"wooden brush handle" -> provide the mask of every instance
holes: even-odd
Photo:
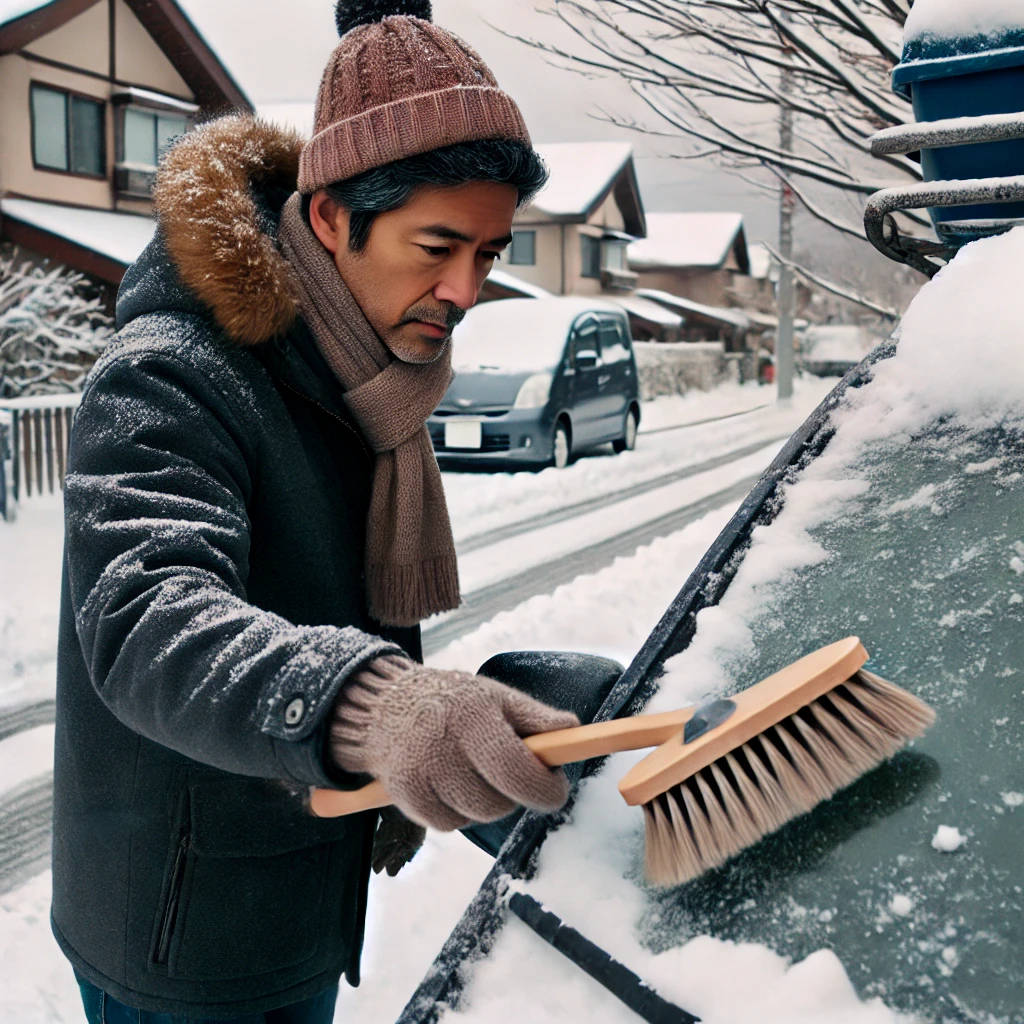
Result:
[[[526,738],[523,743],[545,764],[554,767],[629,750],[641,749],[660,745],[681,731],[692,716],[694,709],[688,708],[659,714],[630,717],[538,734]],[[347,791],[317,788],[313,790],[310,806],[315,815],[322,817],[337,817],[390,805],[392,801],[382,783],[374,781],[359,790]]]

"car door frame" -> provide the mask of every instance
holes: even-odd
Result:
[[[600,342],[600,314],[596,311],[585,311],[574,320],[567,337],[566,348],[566,375],[571,378],[568,403],[573,447],[577,449],[599,443],[603,426],[601,420],[601,400],[599,380],[602,370]],[[577,352],[575,343],[582,330],[589,322],[593,323],[595,363],[593,367],[579,367],[576,362]]]
[[[719,603],[744,561],[754,528],[771,523],[784,504],[773,500],[782,481],[794,470],[799,471],[821,454],[832,438],[831,414],[849,389],[866,384],[876,363],[895,354],[896,344],[890,341],[877,347],[837,385],[788,441],[695,568],[650,636],[605,700],[594,721],[603,721],[640,713],[655,692],[665,661],[686,649],[697,631],[696,620],[699,611]],[[465,965],[487,955],[507,918],[505,899],[511,878],[527,878],[532,861],[549,833],[568,819],[573,803],[572,797],[564,809],[553,816],[528,811],[508,836],[491,870],[395,1024],[434,1024],[442,1007],[458,1009],[461,993],[469,977]],[[600,761],[568,766],[566,772],[574,783],[599,768]]]

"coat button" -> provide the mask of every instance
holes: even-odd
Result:
[[[304,700],[300,697],[296,697],[287,704],[284,713],[285,724],[292,727],[297,726],[301,721],[305,712],[305,705]]]

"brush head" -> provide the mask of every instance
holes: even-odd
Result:
[[[787,713],[772,718],[773,709],[793,704],[774,688],[774,699],[766,703],[759,689],[778,680],[776,676],[737,696],[737,703],[746,698],[746,722],[726,723],[705,745],[705,751],[684,752],[680,741],[669,741],[633,769],[619,789],[649,794],[643,802],[646,826],[646,874],[652,885],[676,886],[716,867],[858,779],[922,733],[934,722],[934,712],[919,699],[863,669],[826,687],[820,673],[808,683],[808,672],[792,672],[803,663],[787,668],[789,688],[812,696]],[[663,787],[653,794],[643,778],[653,773],[643,765],[651,760]],[[849,664],[849,658],[838,657],[834,664]],[[793,683],[802,676],[804,686]],[[821,668],[821,658],[811,666]]]

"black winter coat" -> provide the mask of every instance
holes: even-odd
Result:
[[[397,645],[419,658],[419,630],[383,630],[366,613],[362,566],[373,457],[342,405],[341,392],[301,321],[262,345],[223,329],[223,295],[215,318],[203,296],[185,287],[169,255],[163,225],[154,242],[127,274],[118,301],[119,335],[89,377],[74,427],[65,495],[66,535],[59,644],[55,770],[52,927],[58,943],[81,974],[131,1007],[227,1018],[302,1000],[346,976],[357,983],[375,812],[331,821],[312,818],[303,805],[308,785],[353,786],[366,780],[332,770],[325,760],[325,725],[335,695],[354,668]],[[245,180],[239,200],[262,230],[271,230],[292,169],[273,188]],[[211,153],[222,153],[215,124],[206,128]]]

